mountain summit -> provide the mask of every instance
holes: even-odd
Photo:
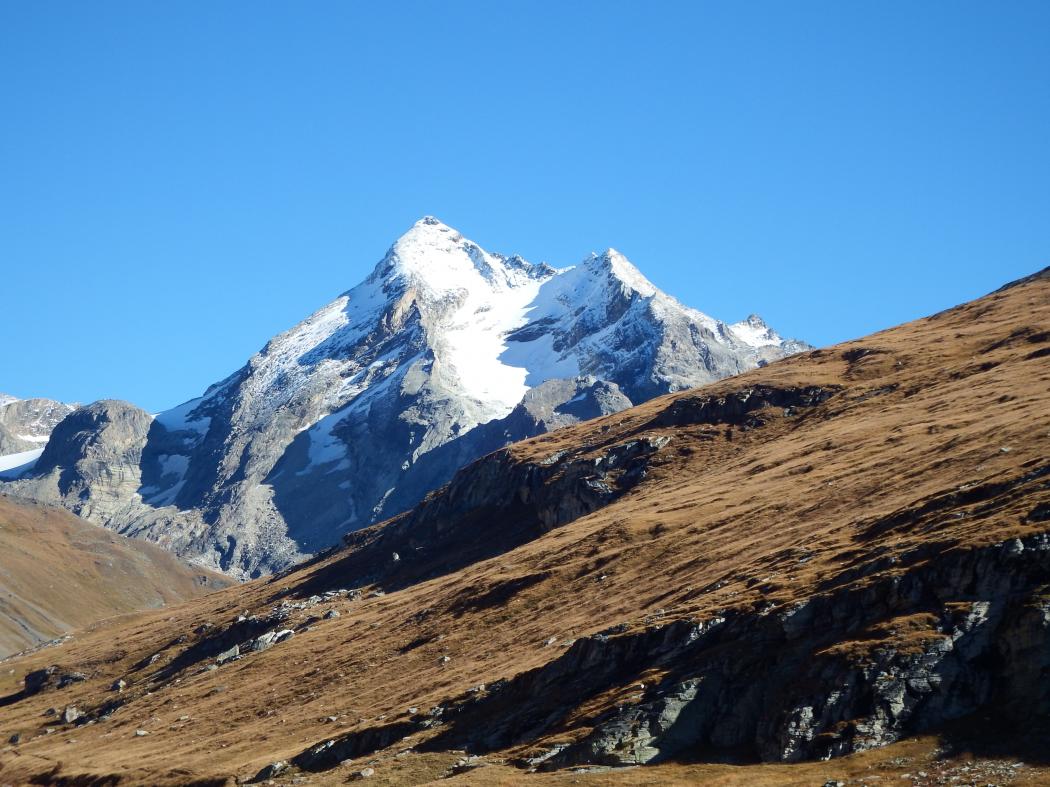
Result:
[[[57,430],[34,473],[6,486],[12,493],[58,503],[109,527],[158,542],[195,561],[245,577],[281,568],[338,541],[340,536],[406,510],[449,479],[457,468],[509,442],[631,406],[657,396],[741,372],[807,347],[782,338],[754,316],[732,326],[689,308],[659,290],[613,248],[562,270],[487,251],[429,215],[417,222],[396,241],[366,280],[266,344],[245,366],[195,399],[152,418],[124,403],[101,402],[77,412],[78,426]]]

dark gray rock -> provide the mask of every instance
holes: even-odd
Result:
[[[992,707],[1010,723],[1026,724],[1050,717],[1050,602],[1043,591],[1050,572],[1050,533],[988,547],[920,556],[902,573],[873,571],[869,581],[822,592],[801,603],[764,612],[735,611],[706,621],[676,621],[641,631],[581,638],[549,664],[490,687],[484,696],[469,695],[442,715],[445,729],[425,745],[436,750],[464,748],[483,753],[554,734],[566,712],[602,692],[634,683],[645,672],[660,671],[668,677],[641,689],[637,698],[590,721],[590,735],[543,760],[543,767],[644,764],[706,751],[749,752],[766,761],[824,759],[884,745]],[[867,628],[921,612],[931,616],[931,628],[923,638],[902,644],[866,636]]]
[[[221,665],[238,658],[240,655],[240,649],[238,645],[235,645],[230,648],[220,653],[216,656],[215,661],[217,664]]]
[[[277,761],[266,766],[259,771],[251,781],[256,782],[269,780],[286,773],[290,767],[286,761]]]
[[[68,670],[56,665],[52,665],[29,673],[24,677],[24,694],[28,696],[50,690],[61,689],[78,682],[86,680],[86,676],[82,673]]]

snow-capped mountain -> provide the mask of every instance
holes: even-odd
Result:
[[[54,427],[78,406],[43,398],[20,399],[0,392],[0,477],[9,477],[28,471],[41,453]]]
[[[564,270],[488,252],[437,220],[426,216],[397,241],[365,281],[271,341],[242,368],[194,400],[151,418],[122,402],[95,403],[58,428],[30,478],[15,482],[19,493],[64,503],[76,512],[124,532],[150,538],[202,563],[245,576],[280,568],[337,541],[340,536],[403,511],[449,479],[456,468],[508,442],[636,404],[654,396],[731,375],[807,347],[780,337],[755,316],[733,326],[686,307],[654,287],[624,256],[611,249]]]

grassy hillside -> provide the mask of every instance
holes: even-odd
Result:
[[[103,779],[122,784],[233,783],[279,760],[296,766],[273,777],[279,783],[341,784],[367,766],[375,783],[421,783],[444,776],[477,784],[820,784],[832,778],[856,784],[963,782],[1037,784],[1050,780],[1037,740],[1046,703],[1047,539],[1050,522],[1050,278],[1044,273],[977,301],[849,343],[796,356],[750,373],[512,446],[472,465],[414,511],[356,535],[345,548],[281,576],[249,583],[165,610],[96,626],[71,641],[4,665],[0,733],[23,738],[0,752],[0,779]],[[636,736],[682,693],[690,685],[704,704],[641,747]],[[88,679],[31,695],[19,693],[26,673],[48,665],[83,671]],[[41,714],[73,703],[94,723],[68,726]],[[658,751],[648,768],[610,770],[602,764],[648,753]],[[254,643],[280,629],[295,635],[253,650]],[[107,689],[119,677],[129,685],[117,698]]]
[[[143,609],[160,607],[193,598],[213,589],[229,586],[230,581],[211,572],[190,568],[159,547],[124,537],[84,521],[60,509],[30,504],[21,504],[0,495],[0,658],[55,638],[106,617]]]

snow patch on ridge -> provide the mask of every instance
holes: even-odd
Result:
[[[206,416],[192,417],[192,413],[203,400],[200,398],[196,398],[155,416],[155,420],[165,427],[169,432],[180,431],[195,431],[203,435],[207,432],[211,419]]]
[[[502,363],[501,358],[507,347],[505,335],[526,322],[528,312],[542,285],[555,272],[545,266],[533,266],[522,260],[489,253],[432,217],[425,217],[395,243],[384,265],[377,271],[416,289],[421,299],[430,306],[446,307],[447,315],[441,321],[441,331],[429,336],[440,362],[447,364],[449,373],[460,392],[480,405],[479,422],[507,415],[528,391],[528,368]]]

